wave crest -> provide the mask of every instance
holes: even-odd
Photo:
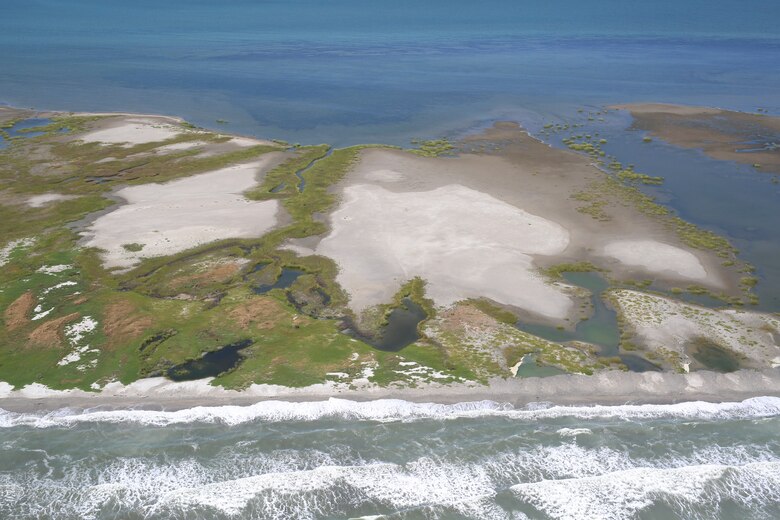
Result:
[[[418,403],[394,399],[385,399],[363,402],[334,398],[322,401],[303,402],[265,401],[247,406],[233,406],[197,407],[174,411],[128,410],[82,410],[64,409],[47,413],[17,413],[0,409],[0,429],[23,426],[39,428],[68,427],[83,423],[103,422],[110,423],[133,423],[152,426],[192,423],[216,423],[232,426],[254,421],[267,422],[334,420],[399,421],[493,417],[530,421],[555,418],[637,420],[664,418],[676,418],[696,420],[730,420],[772,417],[780,415],[780,397],[753,397],[740,402],[712,403],[699,401],[665,405],[632,405],[552,406],[541,408],[534,406],[518,409],[508,404],[488,400],[453,404]]]

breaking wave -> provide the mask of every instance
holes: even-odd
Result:
[[[511,450],[485,456],[472,464],[433,455],[402,462],[364,460],[353,451],[335,456],[317,450],[281,451],[245,458],[239,450],[231,450],[214,459],[169,461],[143,457],[127,457],[96,467],[93,461],[70,461],[66,467],[44,474],[0,474],[0,512],[13,513],[15,518],[73,518],[96,519],[121,517],[166,518],[221,518],[306,519],[344,517],[343,511],[368,511],[383,518],[466,518],[506,520],[543,515],[553,519],[627,519],[646,509],[663,505],[685,518],[716,518],[721,504],[730,503],[755,518],[770,518],[780,503],[780,461],[765,453],[717,448],[704,450],[696,456],[661,460],[636,459],[617,449],[587,449],[571,443],[558,446]]]
[[[565,417],[584,420],[611,419],[630,421],[666,418],[710,421],[772,417],[780,415],[780,398],[767,396],[750,398],[740,402],[713,403],[700,401],[661,405],[650,404],[642,405],[545,406],[533,405],[523,408],[515,408],[509,404],[492,401],[480,401],[451,404],[418,403],[401,400],[389,399],[362,402],[335,398],[311,402],[265,401],[247,406],[196,407],[175,411],[127,410],[113,410],[107,411],[63,409],[47,413],[17,413],[0,409],[0,428],[23,426],[40,428],[72,426],[81,423],[131,423],[153,426],[164,426],[199,422],[238,425],[251,422],[314,421],[326,419],[337,419],[355,421],[411,421],[423,419],[445,419],[495,417],[530,421]]]

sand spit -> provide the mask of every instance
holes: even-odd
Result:
[[[270,153],[255,161],[181,179],[164,184],[149,184],[123,188],[115,193],[127,203],[93,221],[83,233],[85,246],[101,248],[104,252],[102,256],[106,267],[130,268],[144,258],[169,255],[212,241],[228,238],[260,237],[275,226],[280,208],[277,201],[249,201],[241,193],[257,184],[257,176],[275,164],[280,154]]]
[[[182,133],[184,129],[173,124],[169,118],[147,117],[122,117],[113,122],[108,122],[100,129],[80,135],[79,139],[85,142],[98,142],[108,144],[115,144],[134,145],[168,140]]]
[[[652,372],[634,373],[611,371],[590,376],[580,375],[563,375],[544,378],[493,379],[488,385],[428,383],[417,388],[398,389],[367,385],[356,389],[335,383],[296,388],[272,385],[253,385],[242,391],[230,390],[210,385],[211,379],[177,383],[161,378],[143,379],[127,385],[116,382],[107,384],[96,393],[77,390],[56,391],[36,383],[14,391],[8,383],[0,383],[0,409],[20,412],[101,407],[105,409],[149,409],[178,410],[195,407],[234,405],[249,405],[268,400],[317,401],[334,398],[364,401],[383,399],[398,399],[420,403],[455,403],[487,400],[519,406],[540,402],[558,405],[584,405],[662,404],[692,401],[729,402],[760,396],[780,396],[780,371],[773,369],[764,371],[744,370],[726,374],[705,371],[685,374]]]
[[[757,165],[759,170],[780,173],[780,118],[766,115],[737,112],[719,109],[661,104],[627,104],[610,107],[629,111],[634,118],[633,128],[645,131],[673,145],[685,148],[700,149],[707,155],[715,159],[732,161],[750,165]]]
[[[355,185],[345,188],[342,206],[332,214],[333,231],[317,246],[316,253],[334,258],[342,268],[337,280],[351,295],[350,305],[357,312],[390,300],[400,284],[417,275],[428,281],[427,294],[439,305],[446,306],[463,299],[484,296],[505,304],[534,310],[545,316],[561,319],[567,316],[572,303],[559,288],[549,285],[534,271],[531,255],[550,255],[562,253],[569,243],[568,232],[556,223],[526,212],[483,193],[458,185],[450,185],[424,192],[396,193],[376,185]]]
[[[625,265],[642,268],[651,273],[670,275],[692,280],[708,280],[708,274],[698,258],[690,252],[678,247],[651,240],[629,240],[611,242],[604,247],[603,254],[616,259]]]
[[[628,290],[611,291],[610,296],[630,329],[642,340],[642,344],[650,350],[671,352],[675,354],[673,361],[677,368],[687,370],[691,363],[690,349],[698,341],[704,341],[727,349],[737,354],[749,366],[757,367],[780,366],[780,318],[770,314],[729,309],[718,310],[685,303],[659,296]]]

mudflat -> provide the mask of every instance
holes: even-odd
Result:
[[[629,111],[634,118],[633,127],[647,132],[651,135],[678,147],[699,149],[712,158],[756,166],[757,170],[775,173],[780,173],[780,118],[762,114],[740,112],[711,108],[648,103],[616,105],[611,108]]]

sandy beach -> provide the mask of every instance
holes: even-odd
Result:
[[[80,409],[127,409],[178,410],[196,407],[245,406],[269,400],[292,401],[318,401],[333,398],[361,401],[384,399],[397,399],[411,402],[448,404],[489,400],[520,407],[535,403],[574,406],[638,404],[669,404],[690,401],[721,402],[738,401],[757,396],[780,396],[780,370],[773,369],[764,371],[744,370],[726,374],[705,371],[686,374],[648,372],[643,373],[611,372],[592,376],[570,375],[523,379],[494,379],[487,385],[465,384],[439,385],[431,384],[416,388],[386,388],[371,385],[353,389],[323,385],[295,388],[267,385],[253,385],[242,392],[209,385],[207,380],[176,383],[160,378],[141,380],[126,386],[116,383],[110,384],[100,392],[86,392],[78,390],[53,391],[37,385],[14,391],[0,382],[0,409],[18,412],[51,411],[63,408]]]

